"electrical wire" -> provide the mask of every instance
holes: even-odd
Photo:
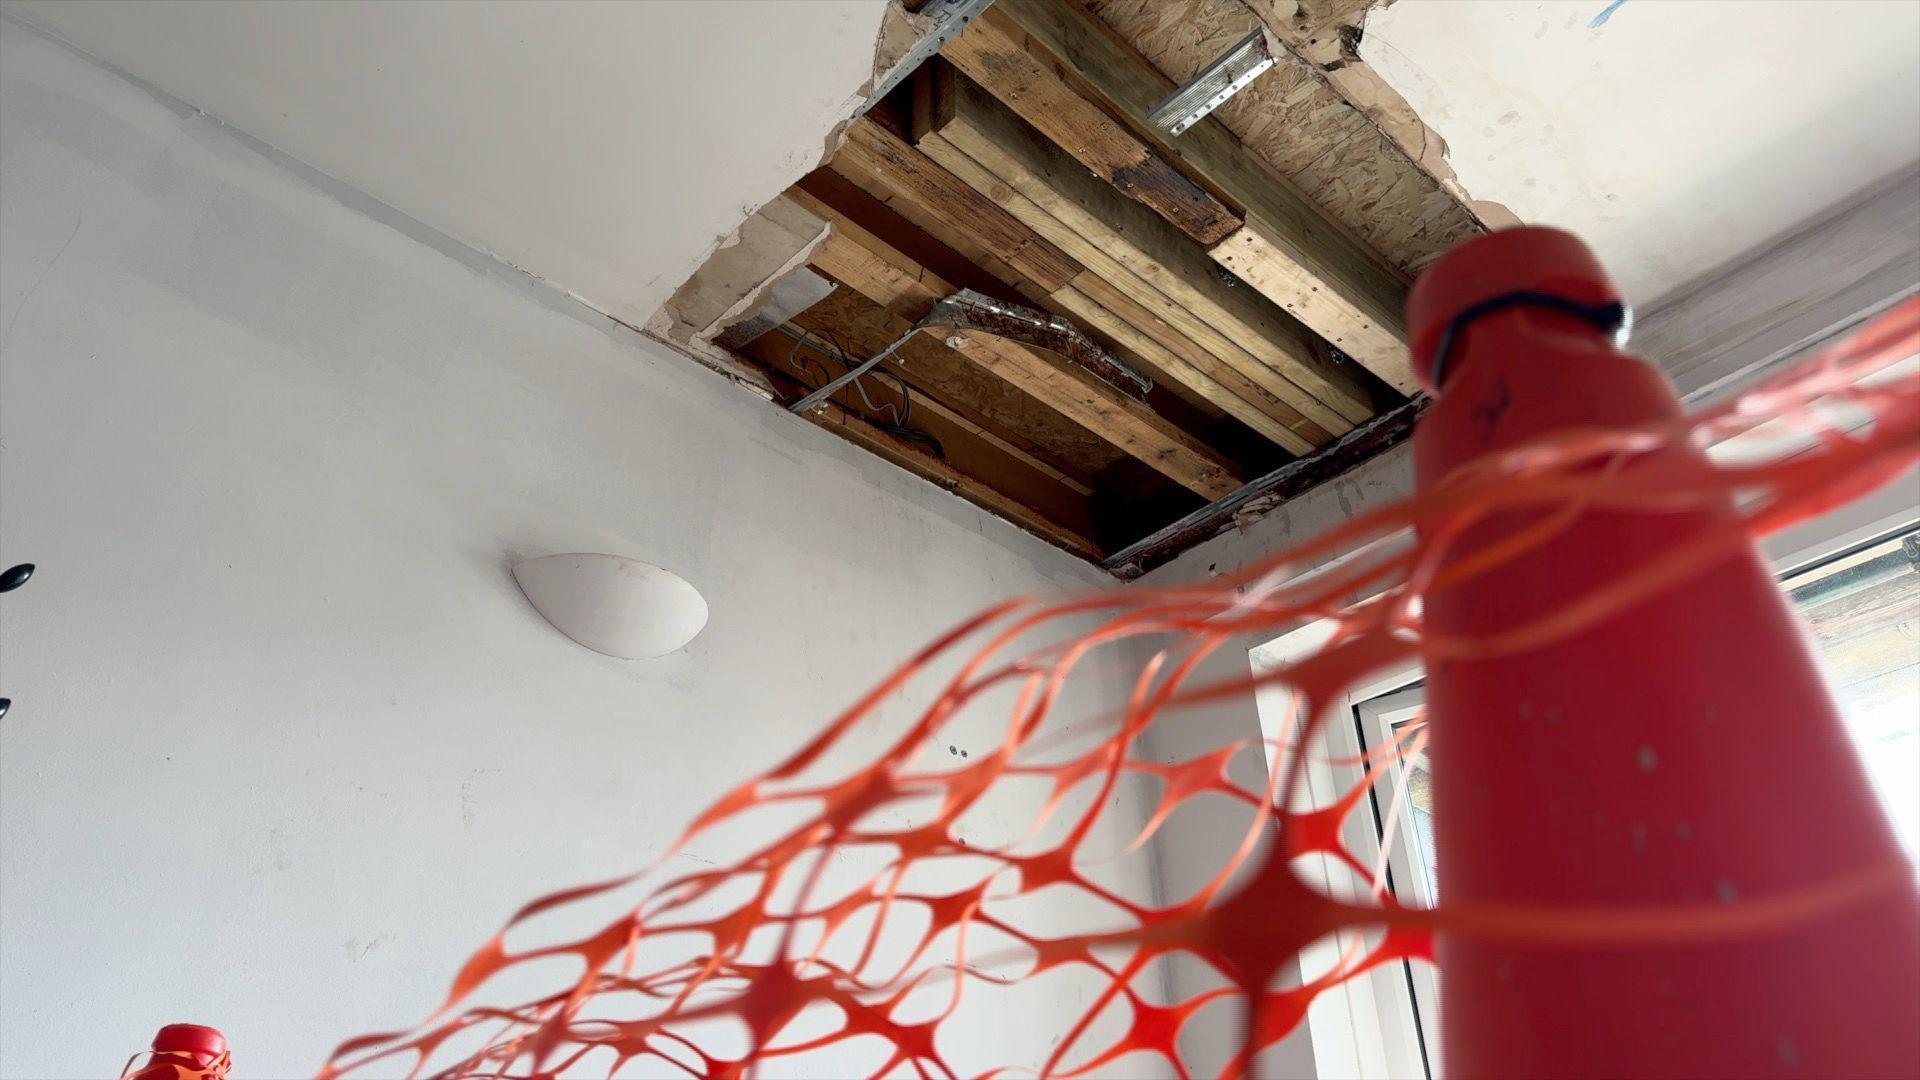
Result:
[[[865,420],[889,434],[924,446],[938,458],[946,458],[944,448],[939,439],[924,430],[910,426],[912,411],[912,397],[909,385],[895,373],[875,368],[867,374],[880,374],[893,381],[900,398],[899,407],[890,402],[875,403],[861,379],[852,380],[851,387],[857,391],[866,411],[858,414]],[[853,360],[838,337],[830,331],[799,327],[789,323],[778,328],[794,340],[787,355],[788,364],[802,375],[798,380],[810,392],[819,388],[810,382],[814,367],[819,369],[823,385],[832,380],[831,374],[823,363],[802,357],[802,347],[810,348],[849,371],[858,366],[860,361]]]

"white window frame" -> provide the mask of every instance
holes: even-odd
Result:
[[[1318,1076],[1364,1080],[1416,1080],[1441,1077],[1437,971],[1429,964],[1404,962],[1379,968],[1316,999],[1307,1016]],[[1369,745],[1379,745],[1398,718],[1415,705],[1423,669],[1416,660],[1377,674],[1332,703],[1333,714],[1309,748],[1295,809],[1305,811],[1329,805],[1361,781],[1361,766],[1332,764],[1361,756],[1363,732]],[[1911,469],[1886,487],[1833,512],[1770,537],[1760,547],[1777,577],[1785,577],[1920,522],[1920,469]],[[1322,622],[1301,627],[1249,651],[1256,673],[1302,659],[1326,641],[1332,628]],[[1350,870],[1321,855],[1302,859],[1297,869],[1309,884],[1341,899],[1362,900],[1366,890]],[[1362,864],[1373,865],[1381,850],[1377,819],[1372,812],[1350,815],[1341,838]],[[1301,978],[1307,981],[1328,970],[1354,942],[1352,936],[1314,942],[1301,953]],[[1290,690],[1267,686],[1256,696],[1260,725],[1271,745],[1292,705]],[[1389,852],[1389,871],[1398,893],[1411,881],[1417,891],[1407,902],[1428,903],[1403,841]],[[1375,793],[1403,790],[1397,763]],[[1269,764],[1275,771],[1288,765],[1276,755]]]
[[[1353,704],[1352,711],[1362,749],[1390,745],[1397,725],[1421,715],[1427,702],[1424,685],[1412,685]],[[1420,864],[1410,834],[1412,827],[1408,805],[1403,801],[1396,820],[1395,841],[1387,851],[1390,888],[1404,903],[1431,908],[1437,901],[1428,888],[1426,867]],[[1437,1076],[1441,1049],[1440,1013],[1437,969],[1431,964],[1403,961],[1398,967],[1412,990],[1425,1058],[1426,1075]],[[1383,784],[1376,780],[1373,816],[1377,836],[1389,818],[1382,797],[1406,798],[1408,762],[1396,758],[1387,763]],[[1360,775],[1354,775],[1352,782],[1358,784]]]
[[[1380,966],[1361,978],[1347,980],[1315,999],[1307,1014],[1317,1075],[1362,1080],[1395,1080],[1429,1077],[1427,1053],[1435,1053],[1434,1072],[1437,1076],[1438,1031],[1423,1031],[1409,982],[1409,968],[1422,968],[1431,979],[1431,965],[1401,963]],[[1361,703],[1407,689],[1422,677],[1417,660],[1357,685],[1332,705],[1332,716],[1316,737],[1302,767],[1302,785],[1293,808],[1305,811],[1330,805],[1361,780],[1363,767],[1339,763],[1362,753],[1354,712]],[[1327,856],[1315,855],[1302,859],[1295,868],[1309,885],[1335,898],[1358,902],[1368,898],[1368,884]],[[1250,658],[1256,670],[1266,670],[1307,656],[1327,639],[1330,627],[1314,623],[1252,650]],[[1377,941],[1378,931],[1365,935],[1350,931],[1309,944],[1300,955],[1300,978],[1306,982],[1332,969],[1345,952]],[[1373,813],[1355,813],[1343,824],[1342,841],[1364,866],[1379,858],[1380,842]],[[1257,699],[1261,728],[1271,747],[1279,740],[1278,724],[1291,708],[1291,693],[1284,688],[1263,688]],[[1269,766],[1277,770],[1290,766],[1275,753]],[[1430,1040],[1423,1049],[1422,1034]]]

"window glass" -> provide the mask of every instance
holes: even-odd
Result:
[[[1405,842],[1412,846],[1412,866],[1424,879],[1430,904],[1438,899],[1432,811],[1431,776],[1426,755],[1422,752],[1404,763],[1402,775],[1406,788],[1406,807],[1409,827]],[[1409,721],[1394,725],[1397,734],[1401,728],[1417,721]]]
[[[1898,836],[1910,856],[1920,856],[1920,527],[1795,575],[1785,583],[1790,597],[1809,627],[1845,723]]]

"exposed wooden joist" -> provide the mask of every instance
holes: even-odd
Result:
[[[1096,561],[1102,558],[1102,550],[1094,541],[1069,528],[1056,524],[1035,510],[1005,495],[984,481],[963,472],[920,445],[892,435],[838,405],[829,404],[809,417],[814,423],[834,431],[903,468],[988,510],[1067,550]]]
[[[1202,443],[1141,403],[1028,347],[990,335],[967,331],[948,331],[943,338],[949,347],[1191,490],[1213,500],[1239,486],[1234,467]],[[835,234],[813,252],[813,266],[893,312],[905,324],[919,320],[936,302],[957,290],[940,276],[850,220],[835,217]],[[828,217],[835,212],[814,199],[809,206]],[[795,197],[811,200],[803,191]]]
[[[1068,284],[1083,269],[1078,263],[1017,220],[992,205],[962,181],[936,165],[895,134],[866,116],[849,125],[847,140],[831,160],[830,167],[874,194],[939,218],[955,236],[971,238],[971,245],[958,250],[982,264],[1000,262],[1048,294]]]
[[[1147,361],[1163,373],[1293,455],[1307,453],[1327,435],[1242,375],[1136,304],[1090,272],[1051,297],[1057,307]]]
[[[860,144],[837,152],[825,174],[810,174],[798,186],[826,197],[828,178],[836,178],[864,198],[872,198],[957,255],[967,264],[950,271],[973,275],[950,278],[957,284],[995,292],[981,277],[1017,297],[1076,319],[1101,333],[1114,316],[1088,312],[1069,291],[1088,273],[1076,261],[972,187],[871,118],[856,124]],[[1187,403],[1216,418],[1229,415],[1212,400],[1228,393],[1163,366],[1151,348],[1136,348],[1137,342],[1108,334],[1125,359],[1158,378]]]
[[[1001,490],[960,467],[948,456],[936,455],[931,448],[890,433],[834,401],[827,401],[807,415],[806,420],[836,433],[888,461],[950,491],[1064,549],[1091,560],[1099,560],[1103,550],[1084,533],[1091,530],[1077,521],[1072,527],[1053,518],[1065,515],[1056,510],[1053,516]],[[937,430],[939,421],[927,425]],[[949,439],[942,443],[958,443]]]
[[[1096,304],[1090,297],[1100,290],[1090,271],[1053,242],[1067,239],[1057,221],[1045,235],[1016,218],[973,185],[983,177],[959,177],[870,118],[856,122],[857,148],[852,141],[829,163],[833,172],[885,202],[887,206],[1033,301],[1050,307],[1111,338],[1118,347],[1199,402],[1232,416],[1294,454],[1304,452],[1331,436],[1237,371],[1207,372],[1207,366],[1226,368],[1218,358],[1182,359],[1199,350],[1190,343],[1172,345]],[[1103,255],[1101,272],[1117,276],[1124,271]]]
[[[974,83],[941,63],[923,71],[916,84],[914,135],[920,149],[958,174],[972,162],[1024,198],[1002,204],[1094,271],[1116,262],[1124,273],[1102,272],[1109,282],[1322,429],[1315,443],[1325,442],[1373,413],[1372,402],[1361,381],[1318,355],[1309,333],[1253,291],[1232,287],[1222,280],[1204,249],[1146,207],[1122,196],[1032,129]],[[1055,219],[1070,232],[1057,238],[1029,216]]]
[[[1195,125],[1170,145],[1152,133],[1144,118],[1173,85],[1100,20],[1061,0],[1000,0],[943,49],[944,56],[1089,168],[1209,247],[1209,255],[1402,393],[1417,389],[1406,357],[1403,306],[1406,279],[1249,152],[1212,118]],[[1176,162],[1199,182],[1187,186],[1240,220],[1233,232],[1220,234],[1217,214],[1196,225],[1186,188],[1156,184]],[[1124,121],[1106,115],[1103,103],[1110,103]],[[1163,190],[1182,193],[1179,200],[1160,197]],[[1156,185],[1142,185],[1134,177],[1153,177]]]
[[[1093,491],[1090,480],[1065,470],[1035,452],[1027,440],[1015,440],[973,418],[967,411],[948,406],[929,394],[911,402],[914,409],[931,411],[955,426],[972,434],[987,444],[1041,473],[1080,497],[1092,497]]]
[[[1082,497],[1092,495],[1091,476],[1021,430],[1041,408],[1030,399],[951,351],[932,335],[918,335],[899,350],[896,361],[884,366],[885,375],[868,383],[897,379],[912,389],[911,411],[931,410],[1000,450],[1017,462]],[[831,356],[825,345],[830,340],[849,351],[851,363],[880,351],[907,331],[909,323],[846,287],[836,295],[793,319],[794,328],[813,332],[807,347],[817,356]],[[1016,403],[1030,407],[1018,411],[1009,407]],[[1057,426],[1068,426],[1063,417]]]
[[[1066,85],[1044,47],[1034,47],[1021,27],[1002,14],[998,3],[943,47],[942,55],[1009,103],[1034,125],[1113,186],[1151,208],[1200,243],[1212,246],[1243,227],[1243,217],[1176,167],[1159,152],[1086,95]]]
[[[1373,418],[1315,454],[1284,465],[1250,482],[1229,496],[1201,508],[1106,557],[1101,567],[1124,579],[1135,578],[1197,544],[1229,530],[1242,515],[1260,514],[1335,478],[1407,439],[1431,400],[1422,395]]]
[[[1131,279],[1134,275],[1102,252],[1088,247],[1082,238],[965,155],[951,152],[941,155],[951,171],[1051,241],[1071,247],[1090,264],[1067,285],[1048,296],[1056,307],[1141,357],[1162,373],[1295,455],[1305,453],[1332,437],[1287,403],[1131,299],[1111,282]],[[936,139],[929,139],[932,153],[950,149]],[[1133,291],[1144,294],[1153,292],[1143,284]]]

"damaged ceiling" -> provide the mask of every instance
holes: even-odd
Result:
[[[1134,574],[1389,447],[1407,434],[1424,400],[1409,373],[1400,310],[1409,281],[1453,244],[1522,220],[1565,225],[1591,238],[1636,301],[1667,293],[1920,157],[1914,7],[1839,5],[1813,14],[1795,7],[1573,0],[1372,5],[1362,0],[997,0],[850,128],[843,146],[742,230],[741,242],[671,300],[654,329],[713,366],[743,363],[768,397],[1123,577]],[[941,299],[962,291],[1072,325],[1150,390],[1036,342],[921,324]],[[1177,136],[1152,123],[1156,104],[1238,48],[1273,57],[1273,65]],[[928,0],[922,16],[965,7],[959,0]],[[1702,62],[1703,41],[1728,58]]]
[[[744,371],[776,402],[1124,577],[1140,572],[1231,522],[1235,509],[1318,484],[1404,438],[1422,402],[1407,362],[1401,307],[1412,275],[1452,244],[1509,220],[1495,207],[1472,203],[1439,162],[1420,159],[1426,133],[1413,118],[1388,115],[1389,90],[1367,82],[1352,54],[1358,5],[1304,20],[1227,1],[997,0],[853,123],[830,159],[747,222],[736,239],[674,296],[650,328],[710,365]],[[1249,33],[1264,34],[1278,65],[1177,137],[1148,118],[1173,90]],[[1090,339],[1092,356],[941,319],[941,302],[955,295]],[[957,6],[926,4],[923,18]]]
[[[1412,277],[1455,242],[1523,219],[1571,227],[1593,240],[1637,302],[1651,301],[1920,156],[1919,4],[1733,5],[1643,0],[1442,0],[1374,6],[1366,0],[996,0],[935,0],[597,5],[128,2],[3,1],[14,12],[429,225],[538,276],[789,408],[810,399],[805,418],[1117,575],[1130,576],[1399,442],[1423,404],[1407,366],[1400,304]],[[1148,119],[1166,95],[1251,35],[1276,62],[1206,118],[1174,137]]]

